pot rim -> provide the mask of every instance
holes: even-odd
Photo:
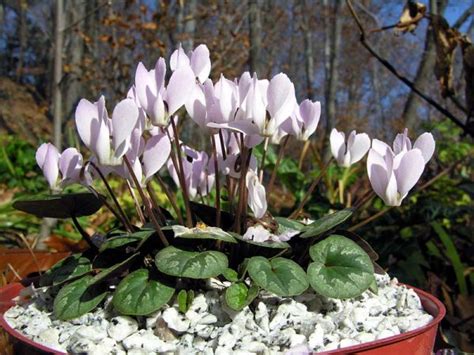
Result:
[[[415,291],[420,298],[423,308],[434,317],[428,324],[419,328],[400,334],[381,339],[352,346],[318,353],[319,354],[337,354],[342,350],[346,353],[358,352],[372,349],[395,343],[415,337],[435,327],[437,327],[446,314],[446,309],[443,303],[434,296],[427,292],[407,284],[398,283]],[[10,335],[18,340],[33,346],[38,349],[49,353],[58,354],[67,354],[33,341],[11,327],[7,322],[3,316],[4,312],[0,310],[0,326]],[[13,283],[0,288],[0,294],[8,292],[20,291],[23,287],[20,283]],[[434,315],[426,309],[426,303],[436,308],[437,314]],[[4,302],[13,306],[14,302],[11,300]]]

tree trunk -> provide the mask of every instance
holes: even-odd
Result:
[[[314,73],[314,68],[313,45],[312,33],[311,24],[311,8],[308,0],[304,0],[303,10],[304,32],[304,44],[305,58],[306,80],[306,95],[309,99],[314,100],[314,90],[313,83],[315,74]]]
[[[65,34],[69,40],[65,40],[68,48],[67,52],[66,61],[71,70],[67,78],[65,85],[61,86],[64,88],[65,103],[64,112],[67,119],[72,118],[74,113],[75,107],[77,102],[81,97],[83,93],[83,86],[81,81],[82,75],[82,64],[84,53],[84,42],[80,34],[85,32],[85,21],[80,21],[86,16],[86,4],[78,0],[69,0],[68,3],[70,4],[68,13],[69,23],[74,23],[78,22],[76,26]]]
[[[53,106],[54,128],[54,143],[61,152],[62,140],[62,103],[61,82],[63,71],[62,72],[63,41],[64,17],[63,4],[63,0],[56,0],[55,5],[55,20],[54,43],[54,58],[53,87]]]
[[[332,129],[335,127],[336,121],[336,94],[339,77],[338,73],[338,69],[340,58],[340,50],[342,23],[340,16],[342,0],[335,0],[333,9],[332,16],[328,16],[330,12],[328,0],[323,0],[323,6],[326,12],[325,21],[326,32],[325,41],[325,102],[326,128],[325,137],[328,138]],[[326,145],[324,157],[327,161],[330,156],[329,142],[326,138]]]
[[[249,0],[249,40],[250,44],[249,59],[249,66],[251,74],[255,72],[259,75],[263,75],[260,67],[261,61],[261,39],[262,27],[260,15],[260,7],[261,5],[259,0]]]
[[[414,82],[415,87],[425,92],[434,79],[434,68],[436,60],[436,49],[432,30],[430,25],[428,26],[425,38],[425,49],[418,67]],[[405,126],[411,130],[416,131],[419,122],[417,112],[419,106],[421,102],[417,94],[411,91],[406,102],[402,115],[402,118]],[[445,0],[439,1],[435,0],[430,0],[430,14],[443,14],[447,1]]]

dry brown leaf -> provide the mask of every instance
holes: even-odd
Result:
[[[410,0],[408,0],[405,5],[402,11],[399,21],[395,27],[395,34],[402,34],[408,32],[413,33],[417,27],[419,23],[423,18],[426,11],[426,5]]]
[[[433,33],[435,41],[436,51],[435,75],[439,82],[441,94],[443,98],[454,95],[453,74],[453,66],[454,52],[457,46],[460,35],[458,31],[451,28],[445,18],[439,15],[431,15],[431,24],[433,29]]]

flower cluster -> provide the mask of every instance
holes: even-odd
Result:
[[[246,202],[257,219],[264,217],[267,211],[266,189],[262,183],[262,172],[258,172],[257,161],[251,150],[258,144],[280,144],[284,136],[292,136],[301,141],[307,141],[317,128],[321,113],[321,103],[305,100],[298,104],[293,83],[285,74],[279,73],[270,80],[258,78],[256,74],[244,73],[238,78],[231,80],[221,75],[214,84],[209,78],[211,66],[209,50],[205,45],[200,45],[187,55],[181,47],[172,53],[168,66],[163,58],[158,59],[153,69],[148,70],[141,62],[137,66],[134,83],[126,97],[115,106],[110,118],[103,95],[94,103],[83,98],[78,104],[75,115],[77,131],[82,141],[92,154],[90,162],[105,175],[114,173],[128,180],[136,188],[145,187],[165,164],[176,185],[182,189],[186,200],[207,196],[222,176],[228,176],[227,192]],[[392,147],[376,139],[371,140],[367,134],[353,131],[346,138],[344,133],[333,129],[330,135],[331,152],[338,165],[347,168],[359,161],[369,152],[367,162],[367,173],[374,191],[387,205],[398,206],[419,179],[426,164],[433,154],[435,144],[431,133],[423,133],[412,146],[406,131],[396,137]],[[89,185],[96,174],[89,173],[90,164],[84,164],[82,156],[75,148],[68,148],[61,155],[52,144],[46,143],[38,149],[37,160],[51,188],[55,189],[74,182]],[[185,113],[208,135],[213,143],[213,153],[196,150],[180,140],[177,128],[178,117]],[[172,71],[166,81],[168,68]],[[246,208],[240,204],[239,213]]]
[[[398,206],[417,182],[434,151],[435,143],[430,133],[424,133],[412,144],[405,132],[396,136],[392,146],[361,133],[351,132],[348,136],[334,129],[329,136],[332,158],[306,191],[298,206],[289,217],[271,216],[267,201],[288,140],[307,141],[316,131],[321,115],[321,103],[308,100],[297,103],[294,85],[284,73],[278,73],[270,81],[245,72],[239,78],[229,79],[221,75],[215,83],[209,79],[211,64],[208,48],[202,44],[187,55],[181,47],[172,54],[168,64],[162,57],[150,71],[141,62],[136,69],[135,80],[126,97],[115,106],[110,117],[103,96],[94,103],[82,98],[76,109],[75,120],[79,137],[92,154],[87,160],[73,147],[61,152],[49,142],[37,149],[36,160],[54,192],[71,183],[83,184],[90,192],[58,194],[41,198],[16,201],[13,207],[40,217],[70,218],[90,248],[83,253],[75,254],[59,263],[41,277],[40,285],[60,287],[54,302],[54,314],[60,319],[69,319],[81,316],[94,308],[109,294],[113,294],[112,304],[120,314],[138,316],[150,314],[167,304],[176,294],[181,310],[186,311],[199,280],[214,278],[230,281],[223,298],[228,306],[237,311],[249,305],[262,290],[284,297],[300,295],[309,288],[327,297],[348,298],[358,296],[375,283],[373,253],[366,243],[356,243],[353,239],[359,237],[351,231],[349,240],[342,228],[357,209],[375,194],[370,193],[343,208],[314,221],[298,218],[332,160],[345,170],[337,188],[340,202],[344,202],[344,186],[354,164],[367,156],[367,172],[373,190],[387,205]],[[122,226],[93,239],[80,224],[77,217],[91,215],[103,206],[107,207]],[[129,219],[108,183],[111,174],[124,178],[135,203],[139,223]],[[209,140],[210,151],[203,151],[180,139],[180,126],[189,115]],[[268,183],[264,173],[266,154],[270,144],[280,145],[278,156]],[[152,178],[167,197],[175,215],[160,206],[155,195]],[[182,206],[160,174],[166,168],[182,197]],[[93,181],[101,179],[109,196],[99,194]],[[260,162],[254,154],[255,146],[263,144]]]

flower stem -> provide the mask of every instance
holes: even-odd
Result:
[[[182,161],[181,156],[181,150],[179,142],[179,134],[173,117],[170,118],[172,128],[174,133],[174,141],[176,149],[176,158],[175,160],[172,159],[181,182],[181,187],[182,189],[186,212],[186,219],[187,227],[190,228],[192,227],[192,217],[189,200],[189,197],[185,180],[184,174],[184,170]],[[179,171],[177,170],[179,165]],[[176,165],[176,160],[178,165]]]
[[[312,194],[314,190],[317,186],[321,180],[322,178],[326,173],[329,166],[332,161],[332,157],[325,165],[321,171],[317,179],[315,179],[307,191],[305,195],[300,203],[298,207],[289,217],[290,219],[295,218],[296,218],[303,209],[307,202],[309,201]]]
[[[146,186],[153,208],[157,211],[158,215],[160,218],[163,225],[166,225],[166,218],[161,210],[161,209],[158,203],[157,197],[150,183],[147,183]]]
[[[98,174],[103,182],[107,190],[118,210],[120,215],[122,216],[121,220],[128,232],[133,232],[133,229],[129,220],[127,216],[121,207],[114,193],[105,177],[99,168],[94,162],[89,161],[85,164],[87,164],[91,165]]]
[[[263,151],[262,155],[262,159],[259,174],[259,180],[261,184],[263,180],[264,167],[265,165],[266,156],[268,148],[269,142],[269,137],[265,138]]]
[[[268,195],[270,196],[276,177],[277,172],[282,159],[284,154],[284,152],[290,136],[288,134],[283,140],[283,141],[280,146],[278,155],[277,160],[273,169],[270,180],[268,186]]]
[[[77,219],[73,214],[72,216],[72,220],[76,228],[83,238],[92,249],[97,251],[98,248],[97,247],[92,241],[89,235],[82,227]]]
[[[141,209],[140,204],[134,191],[128,179],[126,181],[128,189],[132,198],[134,201],[135,207],[141,223],[142,223],[143,226],[146,223],[145,218]]]
[[[215,139],[214,135],[211,135],[211,140],[214,157],[215,180],[216,192],[215,204],[216,212],[216,227],[220,227],[221,221],[221,214],[220,193],[220,187],[219,174],[218,165],[217,148]]]
[[[166,195],[176,214],[178,219],[178,222],[182,225],[184,225],[183,217],[179,208],[177,205],[175,198],[171,192],[169,190],[165,183],[158,174],[155,174],[155,177],[158,183]]]
[[[162,231],[160,226],[153,212],[150,207],[150,205],[138,180],[134,172],[130,162],[126,156],[124,156],[123,159],[127,167],[137,189],[139,193],[148,215],[155,227],[160,239],[165,246],[170,245],[166,238]]]

